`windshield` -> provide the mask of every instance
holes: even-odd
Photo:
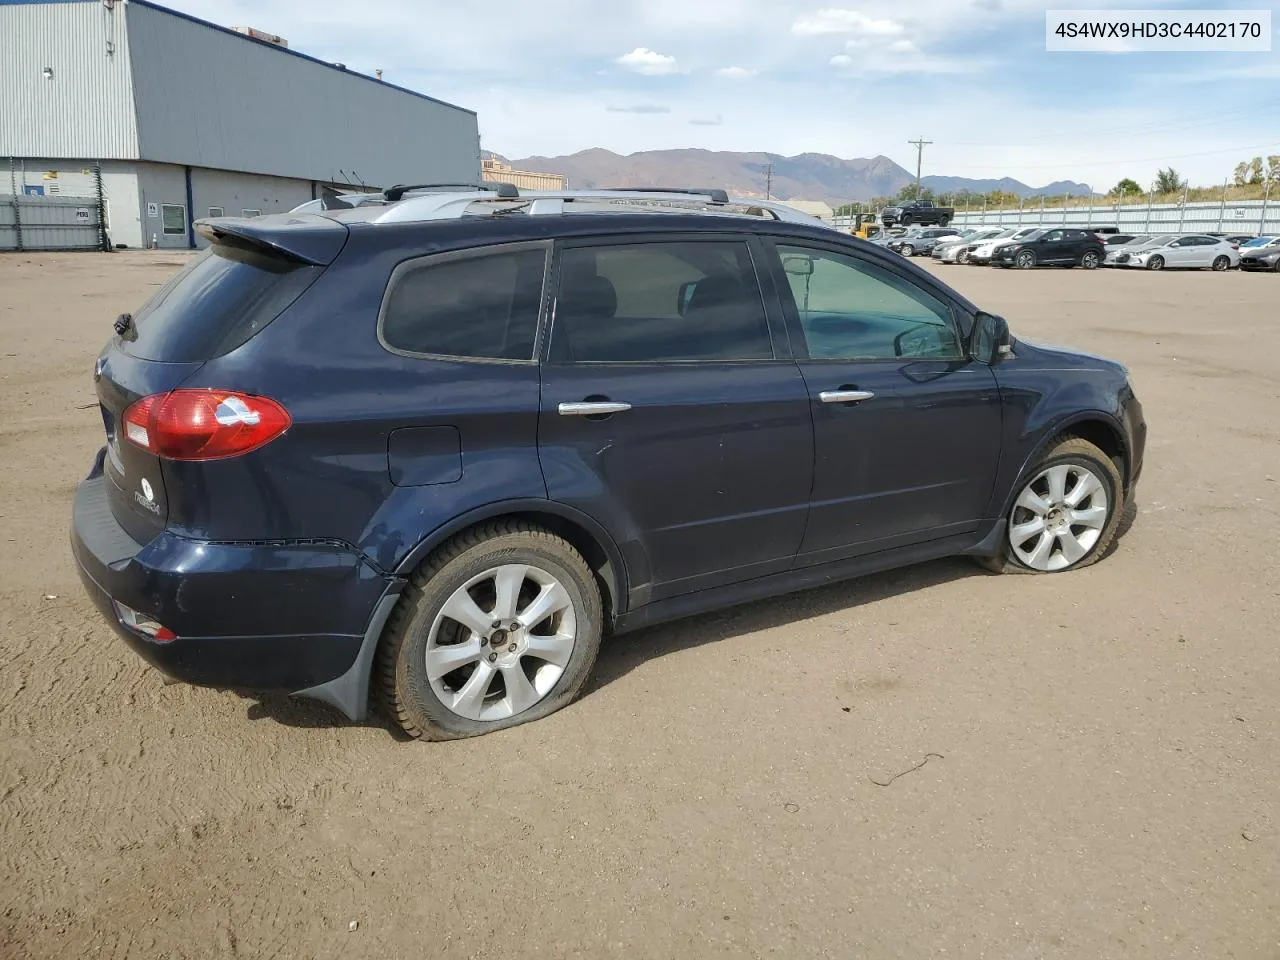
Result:
[[[1003,230],[989,237],[988,239],[998,239],[1011,238],[1017,235],[1018,231],[1011,229]]]
[[[1162,235],[1153,238],[1149,243],[1149,245],[1165,246],[1177,239],[1177,235]]]
[[[1037,239],[1047,233],[1047,230],[1037,229],[1021,235],[1020,234],[1019,239],[1032,240]]]
[[[1249,240],[1242,244],[1243,247],[1254,248],[1268,246],[1277,243],[1280,239],[1276,237],[1258,237]]]
[[[1023,239],[1033,234],[1037,234],[1043,232],[1036,228],[1025,228],[1014,233],[1013,236],[1016,239]]]

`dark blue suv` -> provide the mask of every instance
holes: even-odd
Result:
[[[970,554],[992,568],[1054,573],[1083,566],[1104,556],[1141,471],[1146,425],[1123,366],[1109,360],[1012,339],[1005,324],[899,256],[761,203],[728,201],[722,194],[403,191],[357,208],[198,224],[213,245],[133,315],[122,315],[93,372],[108,440],[75,497],[72,545],[86,589],[125,641],[167,676],[197,684],[281,690],[325,701],[361,719],[372,693],[410,734],[429,739],[466,737],[541,717],[569,703],[587,680],[603,635],[943,555]]]

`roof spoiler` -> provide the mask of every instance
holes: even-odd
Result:
[[[326,266],[334,260],[346,243],[348,232],[346,225],[332,219],[312,214],[284,214],[253,218],[217,218],[196,220],[194,224],[196,232],[212,243],[232,239],[260,248],[264,251],[299,263]]]
[[[512,184],[503,182],[487,181],[472,182],[432,183],[407,185],[403,184],[392,186],[383,191],[384,197],[389,201],[397,201],[403,198],[409,191],[452,188],[466,188],[472,190],[484,192],[494,192],[502,199],[517,199],[520,195],[518,189]]]

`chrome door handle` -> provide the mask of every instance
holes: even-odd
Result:
[[[824,403],[854,403],[870,399],[875,396],[874,392],[859,390],[835,390],[831,391],[824,391],[819,394],[820,400]]]
[[[631,409],[631,404],[623,402],[595,401],[576,402],[560,403],[558,407],[559,414],[563,416],[600,416],[627,411]]]

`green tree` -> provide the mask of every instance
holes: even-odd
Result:
[[[1267,157],[1267,179],[1271,182],[1276,183],[1280,183],[1280,155],[1272,155]]]
[[[1233,181],[1236,186],[1243,186],[1248,183],[1249,171],[1249,164],[1242,161],[1235,166],[1233,174]]]
[[[895,198],[899,201],[905,201],[917,198],[916,187],[914,181],[902,187]],[[934,199],[934,191],[927,187],[922,187],[919,196],[922,199]]]
[[[1117,198],[1140,195],[1143,193],[1143,189],[1137,182],[1130,178],[1123,178],[1110,190],[1110,195]]]
[[[1155,192],[1161,194],[1167,194],[1179,192],[1183,189],[1184,183],[1180,175],[1173,167],[1158,171],[1155,184]]]
[[[1252,158],[1249,162],[1248,169],[1249,176],[1248,183],[1252,185],[1262,183],[1264,179],[1264,166],[1261,156]]]

